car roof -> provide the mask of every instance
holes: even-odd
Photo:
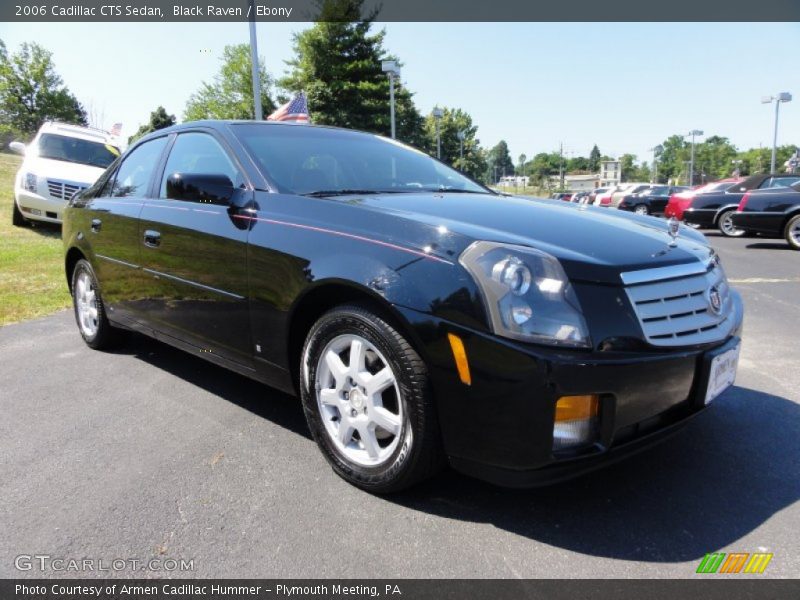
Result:
[[[108,132],[101,129],[54,121],[46,121],[40,128],[36,135],[45,134],[54,134],[72,137],[103,143],[116,143],[115,138]]]

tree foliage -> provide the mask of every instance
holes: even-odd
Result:
[[[460,108],[444,108],[439,124],[439,131],[441,142],[441,160],[473,178],[482,180],[486,170],[486,158],[480,146],[480,142],[477,136],[477,127],[473,123],[471,116]],[[423,127],[424,141],[423,149],[433,156],[436,156],[436,120],[431,113],[425,119]],[[461,145],[458,136],[458,131],[464,131],[465,135],[463,143],[463,158],[460,157]]]
[[[36,43],[22,43],[17,53],[9,54],[4,43],[0,39],[0,136],[4,145],[14,137],[31,138],[46,120],[54,120],[82,125],[87,125],[86,112],[81,104],[65,85],[62,79],[55,70],[51,52]]]
[[[514,175],[515,169],[506,140],[502,140],[487,152],[486,168],[486,172],[485,176],[487,181],[496,181],[503,176]]]
[[[163,106],[159,106],[156,110],[151,112],[148,123],[141,125],[137,131],[128,140],[129,144],[141,137],[147,134],[176,124],[176,116],[168,114]]]
[[[593,172],[599,172],[600,168],[600,163],[602,156],[599,149],[596,143],[592,148],[588,160],[588,169]]]
[[[184,111],[184,121],[208,119],[254,119],[252,68],[249,44],[227,45],[223,51],[220,70],[215,76],[212,82],[203,82],[199,90],[190,96]],[[271,96],[272,82],[262,62],[259,58],[259,66],[262,109],[265,117],[276,108]]]
[[[280,87],[293,92],[305,91],[314,123],[332,125],[389,135],[391,128],[389,106],[389,78],[382,70],[382,60],[398,60],[384,49],[385,31],[371,32],[374,13],[362,16],[363,0],[328,0],[320,3],[320,20],[310,28],[294,35],[294,58],[286,62],[291,71],[280,81]],[[423,130],[423,119],[413,102],[413,95],[400,81],[395,81],[396,127],[398,140],[424,147]]]

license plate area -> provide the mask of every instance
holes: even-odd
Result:
[[[736,345],[712,357],[709,366],[707,383],[705,389],[704,404],[707,405],[710,403],[734,383],[737,371],[741,345],[737,339]]]

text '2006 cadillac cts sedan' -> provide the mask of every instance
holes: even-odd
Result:
[[[677,428],[732,384],[736,371],[743,314],[740,296],[729,287],[719,260],[700,233],[655,218],[568,204],[500,196],[413,148],[383,137],[335,128],[247,122],[193,122],[162,130],[139,140],[88,189],[74,197],[64,216],[65,265],[80,334],[92,348],[104,348],[124,329],[134,329],[300,397],[310,430],[334,470],[351,483],[377,493],[409,487],[447,464],[474,476],[509,486],[539,485],[575,475],[643,447]]]

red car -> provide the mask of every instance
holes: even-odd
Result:
[[[732,185],[740,181],[742,178],[727,178],[711,183],[706,184],[695,188],[674,194],[670,198],[665,209],[664,216],[667,218],[674,217],[679,220],[683,220],[683,215],[685,210],[690,207],[695,196],[707,193],[723,191]]]

